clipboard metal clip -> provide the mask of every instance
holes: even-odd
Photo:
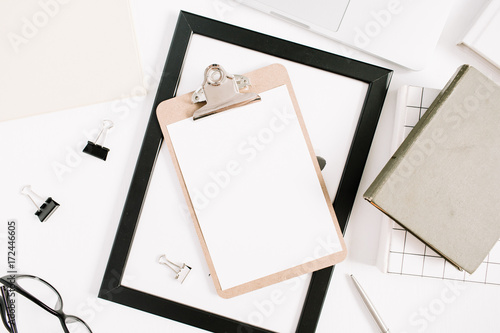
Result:
[[[212,64],[205,69],[204,76],[204,80],[202,86],[195,91],[192,96],[192,102],[197,103],[206,101],[206,104],[193,113],[193,120],[195,120],[220,112],[233,108],[245,105],[253,102],[260,101],[260,96],[254,93],[242,93],[238,91],[247,87],[251,84],[249,80],[246,76],[228,74],[223,67],[217,64]]]

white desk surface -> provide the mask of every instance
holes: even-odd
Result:
[[[424,70],[415,72],[356,51],[349,50],[335,42],[280,21],[228,0],[150,1],[131,0],[131,5],[144,74],[151,85],[147,97],[100,104],[23,119],[0,123],[0,198],[1,202],[0,223],[1,252],[5,250],[6,221],[12,217],[19,222],[18,234],[19,250],[17,259],[19,271],[39,275],[54,284],[63,296],[66,312],[84,318],[95,332],[196,332],[201,330],[117,304],[96,298],[107,262],[159,79],[174,30],[178,14],[181,9],[240,26],[393,69],[394,74],[350,219],[346,238],[348,258],[336,267],[317,332],[379,332],[347,275],[354,273],[373,301],[392,332],[497,332],[500,327],[500,287],[470,283],[462,284],[425,278],[383,274],[377,262],[382,215],[362,199],[362,194],[389,158],[397,89],[406,84],[441,88],[460,65],[468,62],[500,82],[500,71],[473,54],[465,51],[456,45],[486,1],[456,0],[432,60]],[[105,146],[112,147],[109,160],[104,162],[73,153],[82,148],[83,137],[94,137],[102,119],[114,118],[116,125],[108,136]],[[31,184],[40,194],[54,197],[62,205],[48,225],[37,222],[30,201],[17,194],[23,184]],[[59,163],[68,165],[64,173],[58,177],[52,168]],[[279,311],[268,310],[264,316],[272,316]],[[72,211],[67,207],[82,207]]]

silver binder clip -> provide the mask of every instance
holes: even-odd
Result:
[[[105,136],[106,132],[114,126],[113,122],[109,120],[104,120],[103,123],[102,128],[94,142],[89,141],[83,150],[83,152],[105,161],[107,157],[108,153],[110,149],[105,147],[98,144],[98,141],[101,136]]]
[[[33,203],[37,209],[34,215],[35,215],[39,218],[40,222],[45,222],[55,211],[59,206],[57,202],[50,197],[49,197],[43,202],[43,198],[32,190],[30,185],[22,187],[21,193],[29,198]],[[34,196],[40,199],[42,203],[41,205],[34,200]]]
[[[181,284],[182,284],[187,276],[190,272],[192,268],[184,263],[183,262],[180,266],[174,263],[166,258],[166,255],[161,255],[158,262],[168,267],[173,271],[177,274],[176,275],[175,279],[176,279],[180,280]]]
[[[204,80],[202,86],[195,91],[192,96],[192,102],[197,103],[207,101],[205,105],[193,113],[193,121],[222,111],[237,107],[261,100],[260,96],[254,93],[240,93],[239,90],[248,87],[250,83],[247,77],[240,75],[232,75],[227,73],[222,66],[216,64],[212,64],[205,69],[204,76]]]

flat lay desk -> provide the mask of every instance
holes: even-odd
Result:
[[[378,253],[382,214],[362,200],[362,194],[389,158],[397,90],[404,84],[441,88],[461,64],[469,63],[500,83],[500,71],[473,54],[456,45],[486,1],[456,0],[432,60],[424,70],[416,72],[345,47],[337,43],[228,0],[154,1],[130,1],[145,81],[149,94],[120,101],[109,102],[0,123],[0,203],[0,240],[4,252],[8,218],[18,221],[18,247],[17,262],[19,272],[40,276],[55,286],[63,297],[65,312],[79,316],[96,332],[196,332],[201,330],[114,303],[98,299],[97,295],[108,259],[163,66],[179,11],[184,10],[334,53],[393,69],[394,73],[345,237],[348,251],[348,258],[336,267],[316,332],[377,332],[378,328],[357,293],[349,275],[354,273],[392,332],[498,332],[499,326],[500,286],[471,283],[446,282],[436,279],[393,275],[381,272]],[[282,310],[295,291],[293,284],[279,290],[280,296],[261,299],[247,306],[248,315],[263,321],[284,322],[295,320],[282,315]],[[34,215],[34,206],[18,192],[29,183],[37,193],[54,198],[61,206],[48,221],[41,224]],[[103,162],[79,153],[88,139],[96,136],[103,119],[112,119],[114,124],[105,141],[110,150],[107,161]],[[127,275],[123,278],[133,285],[137,276]],[[6,262],[0,262],[3,274]]]

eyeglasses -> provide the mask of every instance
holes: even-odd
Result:
[[[4,285],[0,289],[1,296],[0,303],[2,321],[9,333],[37,333],[41,331],[49,333],[56,333],[61,332],[61,326],[64,333],[93,333],[88,325],[81,319],[75,316],[67,315],[62,311],[63,302],[59,293],[54,287],[44,280],[32,275],[22,275],[14,274],[0,278],[0,283]],[[14,293],[16,297],[12,297]]]

